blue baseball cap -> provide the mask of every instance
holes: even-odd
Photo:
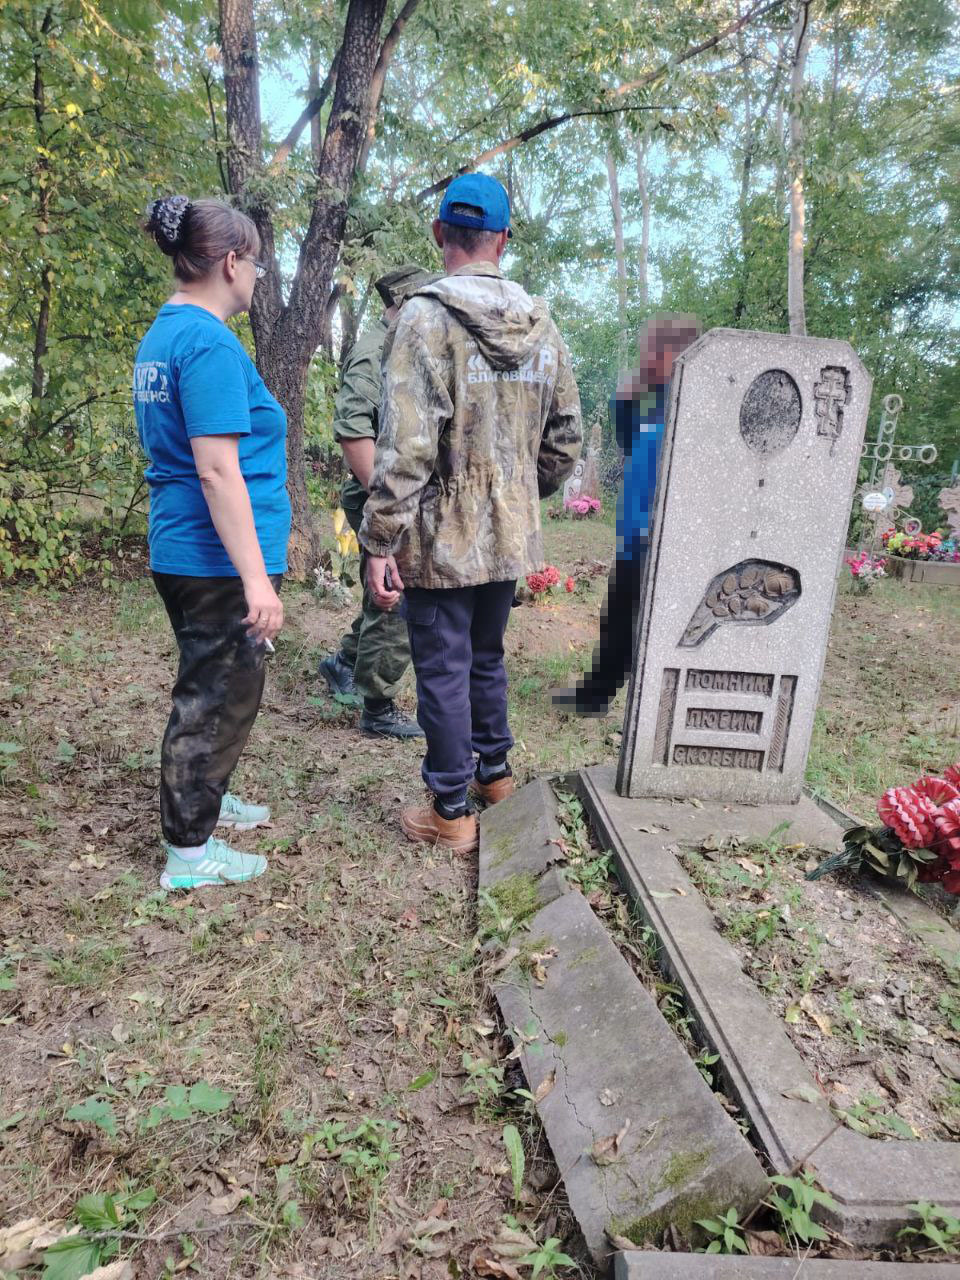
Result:
[[[451,224],[496,232],[506,230],[510,233],[510,202],[506,190],[498,180],[481,172],[458,175],[447,187],[439,212],[439,220]],[[479,216],[451,211],[452,205],[469,205],[482,211]]]

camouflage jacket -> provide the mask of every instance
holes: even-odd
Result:
[[[341,385],[335,400],[333,427],[334,438],[338,443],[345,439],[376,438],[381,400],[381,356],[388,329],[386,321],[382,318],[356,340],[343,366]],[[357,510],[363,507],[368,493],[345,464],[341,501],[345,509]]]
[[[405,304],[385,347],[383,403],[374,470],[359,539],[372,555],[395,554],[405,585],[433,588],[454,588],[516,578],[543,567],[539,499],[555,491],[572,469],[581,446],[580,404],[568,352],[544,304],[501,275],[493,264],[475,262],[418,291]]]

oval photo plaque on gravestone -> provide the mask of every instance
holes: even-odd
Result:
[[[797,384],[788,372],[778,369],[770,369],[758,375],[747,390],[740,408],[740,433],[746,444],[758,454],[771,455],[788,446],[797,434],[801,417],[801,398]]]

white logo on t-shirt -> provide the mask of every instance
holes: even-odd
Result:
[[[134,367],[133,388],[134,399],[140,404],[155,403],[165,404],[170,402],[168,367],[165,361],[145,361],[136,363]]]

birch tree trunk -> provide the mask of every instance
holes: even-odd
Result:
[[[794,52],[791,76],[789,133],[789,226],[787,284],[789,329],[791,335],[806,336],[806,324],[804,290],[805,206],[803,155],[804,136],[802,110],[804,71],[809,42],[811,0],[804,0],[798,7],[792,30]]]
[[[645,133],[642,137],[638,137],[636,144],[636,163],[638,188],[641,210],[641,238],[638,277],[638,289],[641,306],[645,308],[649,300],[649,255],[651,212],[651,197],[647,162],[649,146],[649,133]]]
[[[606,163],[613,220],[617,277],[618,317],[618,346],[622,357],[626,349],[627,311],[627,280],[622,209],[616,164],[612,151],[608,149],[606,155]]]

